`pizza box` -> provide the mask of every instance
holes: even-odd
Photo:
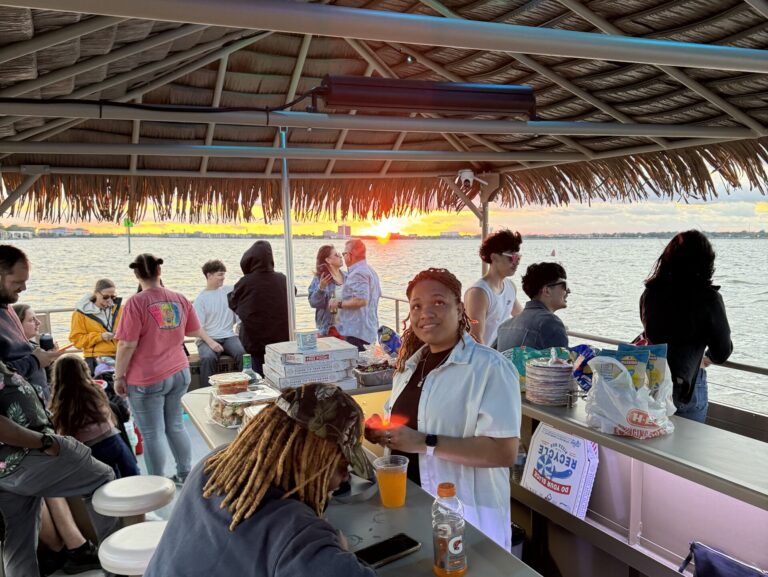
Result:
[[[267,353],[265,356],[265,364],[269,365],[272,371],[284,377],[291,377],[336,371],[342,371],[350,369],[354,367],[356,363],[355,359],[316,361],[299,364],[285,364],[281,362],[279,355]]]
[[[316,351],[300,351],[296,341],[290,341],[266,345],[265,356],[276,357],[280,364],[302,364],[321,361],[337,361],[351,359],[355,361],[358,357],[358,350],[355,346],[334,337],[318,338]]]
[[[585,518],[598,465],[598,447],[597,443],[564,432],[544,423],[540,423],[533,435],[521,483],[523,487],[581,519]]]

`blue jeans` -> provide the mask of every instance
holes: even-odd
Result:
[[[211,375],[216,374],[217,363],[221,353],[216,353],[205,343],[201,342],[198,347],[198,351],[200,363],[200,385],[204,387],[209,385],[209,379]],[[242,370],[242,359],[245,352],[238,336],[233,336],[225,339],[213,339],[223,347],[224,353],[235,359],[237,366],[237,370]]]
[[[91,446],[92,456],[96,459],[109,466],[115,471],[115,478],[121,478],[131,476],[139,475],[140,473],[136,459],[129,447],[125,443],[118,433]]]
[[[131,411],[143,437],[144,443],[144,454],[148,474],[163,476],[166,452],[163,436],[166,439],[176,462],[177,475],[181,478],[185,478],[191,469],[191,448],[190,439],[183,425],[181,398],[186,393],[191,380],[190,371],[188,367],[157,383],[145,386],[128,386],[128,397]]]
[[[705,369],[699,369],[692,397],[688,403],[676,403],[677,409],[675,415],[681,417],[703,423],[706,421],[708,406],[707,374]]]

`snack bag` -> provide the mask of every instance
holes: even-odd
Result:
[[[564,361],[570,361],[570,355],[568,349],[563,347],[554,347],[540,350],[527,347],[516,347],[500,353],[513,363],[519,375],[520,388],[521,392],[525,392],[525,386],[526,364],[529,360],[534,359],[544,358],[548,359],[552,358],[552,351],[555,350],[555,357]]]
[[[573,371],[574,378],[581,389],[588,392],[592,386],[592,370],[587,363],[601,352],[599,349],[590,345],[583,344],[570,348],[572,362],[574,366]]]
[[[629,373],[633,383],[636,389],[640,389],[647,385],[647,367],[650,356],[650,351],[646,350],[638,350],[630,352],[626,352],[607,350],[602,350],[599,356],[614,358],[618,360]],[[614,370],[613,365],[601,365],[604,370]],[[614,378],[618,377],[618,374],[605,375]]]
[[[655,396],[648,387],[637,388],[629,371],[618,359],[614,358],[618,353],[614,352],[613,356],[601,354],[588,362],[593,372],[593,385],[588,394],[586,404],[587,421],[588,425],[605,433],[642,439],[656,437],[674,432],[674,425],[669,418],[676,410],[671,398],[672,392],[672,381],[668,370]],[[666,365],[666,360],[661,360]]]
[[[399,351],[401,344],[401,339],[397,332],[390,328],[384,325],[379,327],[378,332],[379,343],[384,351],[389,355],[393,357],[396,357]]]
[[[618,349],[619,353],[628,353],[633,354],[639,351],[649,351],[649,357],[648,364],[646,369],[648,386],[652,394],[655,394],[665,377],[667,369],[667,344],[647,345],[637,345],[619,344]]]

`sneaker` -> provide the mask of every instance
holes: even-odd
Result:
[[[172,476],[168,478],[176,484],[176,485],[181,486],[185,483],[186,476],[182,477],[177,474],[175,474]]]
[[[42,577],[46,577],[56,572],[62,568],[67,558],[67,553],[66,549],[56,552],[45,549],[39,549],[37,553],[38,563],[40,574]]]
[[[92,542],[86,540],[86,543],[77,549],[67,551],[67,558],[63,565],[62,570],[66,574],[71,575],[81,573],[92,570],[101,569],[98,557],[97,548]]]

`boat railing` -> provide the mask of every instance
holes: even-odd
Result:
[[[710,401],[709,421],[718,426],[753,437],[757,436],[768,442],[768,414],[756,412]],[[402,330],[401,321],[407,313],[407,299],[383,294],[379,309],[379,319],[394,319],[394,328],[398,331]],[[41,323],[41,332],[47,332],[66,341],[66,334],[60,321],[54,324],[51,318],[55,316],[66,315],[70,316],[74,309],[70,306],[46,309],[36,309],[36,313]],[[717,367],[759,375],[768,376],[768,368],[739,362],[728,361]],[[598,335],[569,330],[569,336],[576,339],[603,344],[616,345],[627,342]],[[750,395],[766,399],[765,406],[768,406],[768,394],[743,388],[733,384],[713,381],[710,376],[710,384],[731,391],[735,394]],[[308,293],[299,293],[297,297],[296,303],[303,303],[302,307],[309,307],[306,297]],[[193,343],[195,339],[186,339],[189,344]],[[68,331],[68,322],[65,329]],[[55,332],[54,327],[60,330]]]

